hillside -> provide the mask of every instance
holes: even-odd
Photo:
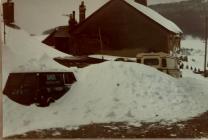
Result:
[[[163,4],[154,5],[150,6],[150,7],[169,19],[175,22],[183,31],[185,35],[191,35],[195,37],[197,37],[204,38],[205,22],[205,16],[204,18],[205,13],[208,13],[208,5],[208,1],[200,0],[188,0],[190,1],[185,1],[173,3]]]

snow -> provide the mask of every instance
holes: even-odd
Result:
[[[184,71],[188,78],[176,79],[158,71],[158,70],[141,64],[124,62],[109,61],[100,64],[92,65],[86,68],[73,70],[78,81],[74,84],[69,92],[60,99],[46,108],[39,108],[34,105],[28,106],[23,106],[12,101],[3,95],[3,137],[26,132],[32,130],[55,128],[59,127],[69,129],[76,129],[81,125],[94,123],[127,122],[131,125],[141,126],[141,122],[158,122],[162,121],[165,125],[173,122],[190,119],[208,110],[208,95],[207,91],[208,81],[200,76],[193,77],[194,74],[189,71]],[[22,30],[18,30],[7,28],[7,44],[3,48],[3,83],[5,83],[9,72],[48,71],[69,71],[69,69],[56,63],[51,59],[55,57],[67,57],[67,55],[59,52],[41,43]],[[113,59],[115,57],[103,56],[108,59]]]
[[[178,79],[173,78],[150,67],[141,64],[122,62],[109,61],[104,63],[93,65],[82,69],[78,69],[75,73],[78,81],[73,85],[71,90],[67,94],[50,106],[46,108],[39,108],[33,105],[28,107],[19,105],[4,96],[3,101],[4,106],[3,107],[4,112],[3,114],[4,124],[3,135],[7,136],[15,134],[23,133],[27,131],[40,129],[55,128],[59,127],[69,129],[77,128],[77,126],[86,124],[97,123],[122,122],[127,122],[132,125],[140,126],[140,122],[157,122],[162,121],[168,123],[185,120],[198,115],[208,110],[208,106],[207,102],[208,98],[207,88],[208,84],[208,80],[198,80],[190,78]]]
[[[105,55],[99,55],[93,54],[95,55],[89,55],[89,57],[99,59],[111,60],[115,60],[119,58],[128,59],[129,60],[136,61],[136,58],[128,57],[115,56]]]
[[[208,107],[207,101],[208,99],[208,91],[207,93],[208,80],[199,76],[195,77],[188,71],[183,72],[188,75],[186,78],[176,79],[158,71],[158,70],[141,64],[124,62],[109,61],[100,64],[92,65],[86,68],[73,70],[78,81],[74,84],[69,92],[59,100],[45,108],[39,108],[34,105],[28,106],[23,106],[12,101],[4,95],[3,98],[3,137],[26,132],[32,130],[55,128],[59,127],[69,129],[76,129],[81,125],[94,123],[127,122],[131,125],[141,126],[141,122],[158,122],[162,121],[165,124],[189,119],[207,111]],[[44,45],[24,31],[7,28],[7,44],[3,48],[3,83],[5,84],[7,77],[10,72],[50,71],[68,71],[71,70],[53,61],[53,57],[66,57],[67,55]],[[197,55],[202,54],[199,51]],[[53,134],[58,136],[58,133]]]
[[[34,35],[36,36],[31,36],[34,38],[40,42],[41,42],[49,36],[47,35]]]
[[[204,79],[204,77],[198,74],[192,74],[194,73],[190,70],[187,70],[186,67],[188,65],[190,69],[191,66],[194,70],[194,68],[199,69],[203,71],[204,69],[204,65],[205,45],[204,41],[199,38],[194,38],[190,36],[188,36],[183,40],[182,40],[181,44],[181,48],[186,51],[183,52],[183,56],[188,56],[188,62],[183,62],[184,64],[184,68],[186,68],[182,71],[183,73],[183,77],[190,77],[198,79]]]
[[[150,8],[147,7],[142,5],[135,2],[133,1],[135,0],[125,0],[125,2],[126,2],[132,6],[134,7],[145,15],[147,16],[161,25],[170,31],[175,32],[173,33],[178,33],[178,34],[182,33],[182,31],[176,24],[169,20],[164,17],[155,11]]]
[[[2,56],[3,66],[3,86],[4,88],[9,73],[14,72],[54,72],[69,71],[69,68],[63,66],[54,61],[53,58],[58,57],[62,57],[69,56],[69,55],[58,51],[48,46],[41,43],[40,41],[33,38],[26,32],[22,30],[18,30],[7,27],[6,28],[6,43],[7,44],[2,47],[2,52],[3,58]]]
[[[204,50],[205,44],[204,40],[201,39],[196,37],[197,38],[195,38],[191,36],[185,36],[185,40],[184,38],[181,43],[181,48],[193,49],[200,50]]]
[[[32,38],[28,33],[23,30],[18,30],[7,27],[6,30],[7,34],[6,35],[6,45],[13,48],[11,49],[14,49],[16,55],[17,54],[22,56],[24,57],[29,55],[27,54],[23,51],[21,50],[27,50],[26,52],[34,55],[33,56],[33,57],[40,58],[45,52],[49,54],[49,56],[55,58],[53,57],[65,56],[69,56],[69,55],[56,50],[51,48],[46,45],[42,43],[37,39],[36,38]],[[37,49],[34,49],[34,47],[37,47]],[[20,48],[17,48],[18,47]]]

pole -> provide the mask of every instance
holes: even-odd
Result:
[[[99,36],[100,42],[101,52],[103,49],[103,45],[102,47],[103,43],[102,45],[102,40],[100,28],[99,29]]]
[[[1,21],[2,23],[3,20],[1,19],[3,19],[1,15],[0,16],[0,82],[1,80],[0,85],[0,90],[3,91],[3,76],[2,61],[2,52],[3,48],[2,50],[3,46],[3,41],[1,37],[3,36],[2,33],[2,27],[3,29]],[[1,101],[0,99],[0,104],[3,105],[3,95],[1,91],[0,95]],[[2,5],[1,0],[0,1],[0,14],[2,14]],[[0,108],[0,112],[2,115],[3,111],[3,107]],[[1,130],[0,134],[3,134]],[[0,120],[3,121],[3,119]],[[1,127],[2,129],[2,124]]]
[[[2,80],[3,82],[2,75],[2,51],[3,43],[2,36],[3,38],[2,29],[3,28],[2,25],[3,18],[0,14],[0,79],[1,80],[0,85],[0,90],[3,91],[2,88]],[[2,13],[2,4],[0,0],[0,13],[1,15]],[[1,98],[2,100],[2,96],[0,96]],[[0,113],[2,113],[1,111]],[[2,102],[1,103],[2,105]]]
[[[4,28],[4,44],[6,44],[6,30],[5,21],[3,22]]]
[[[101,33],[100,26],[99,29],[99,33],[100,43],[101,49],[101,53],[103,53],[103,46]],[[104,59],[102,55],[102,61]]]
[[[204,68],[204,77],[206,77],[206,73],[207,61],[207,49],[208,41],[207,43],[208,30],[207,32],[208,26],[208,18],[206,14],[205,19],[205,55]]]

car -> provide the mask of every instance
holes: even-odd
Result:
[[[66,93],[69,91],[73,83],[76,82],[76,78],[72,72],[33,72],[31,73],[10,73],[5,87],[3,91],[4,94],[12,100],[18,103],[23,105],[27,105],[36,104],[36,105],[41,107],[45,107],[50,105],[50,103],[54,102],[60,98]]]
[[[179,67],[179,59],[176,57],[172,56],[169,54],[161,52],[157,52],[159,53],[143,53],[137,54],[136,59],[137,59],[137,63],[139,63],[153,67],[159,70],[176,78],[178,78],[182,77],[182,74]]]

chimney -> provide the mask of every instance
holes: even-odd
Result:
[[[71,23],[73,19],[73,15],[71,13],[69,16],[69,20]]]
[[[75,16],[75,11],[73,11],[72,14],[69,15],[69,22],[68,20],[69,28],[69,32],[75,28],[77,24],[77,22]]]
[[[86,9],[86,5],[85,7],[84,1],[82,1],[80,6],[79,7],[79,21],[80,23],[84,21],[85,19]]]
[[[6,24],[10,24],[14,22],[14,4],[11,0],[7,0],[7,2],[3,3],[3,15],[4,23]]]
[[[145,6],[147,6],[147,0],[136,0],[134,1]]]
[[[71,17],[75,20],[76,20],[75,17],[75,11],[73,11],[72,16],[74,17]]]

